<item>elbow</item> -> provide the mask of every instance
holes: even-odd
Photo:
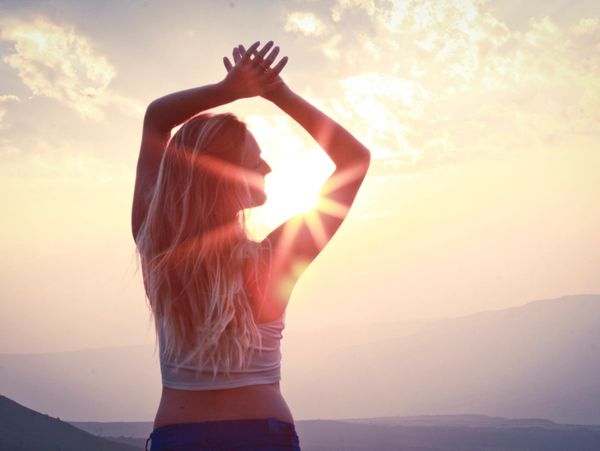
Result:
[[[166,123],[165,118],[160,106],[156,99],[147,106],[144,116],[144,128],[150,127],[161,132],[167,132],[171,131],[172,127]]]
[[[348,161],[348,167],[352,168],[353,173],[362,178],[366,175],[370,166],[371,158],[371,154],[365,147],[365,151],[360,153],[356,154],[352,160]]]
[[[146,108],[146,110],[144,116],[144,124],[148,124],[156,122],[156,108],[155,101],[152,101]]]
[[[369,168],[371,161],[371,152],[366,147],[362,146],[361,150],[357,159],[361,165],[362,166],[364,167],[365,171]]]
[[[149,121],[156,122],[160,119],[162,113],[161,110],[163,109],[160,104],[160,99],[154,99],[146,108],[144,119]]]
[[[371,153],[369,149],[365,147],[364,148],[364,159],[366,160],[367,164],[370,164],[371,160]]]
[[[151,116],[155,115],[155,113],[157,109],[157,100],[152,100],[154,101],[150,102],[146,108],[145,114],[145,118],[151,117]]]
[[[344,148],[334,155],[329,154],[337,168],[353,168],[353,170],[367,171],[371,160],[371,152],[363,145],[359,143],[355,143],[351,146]]]
[[[367,164],[369,164],[371,159],[371,153],[369,149],[364,145],[362,143],[358,143],[354,150],[354,154],[356,155],[356,159],[366,163]]]

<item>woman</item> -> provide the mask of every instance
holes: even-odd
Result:
[[[140,256],[146,292],[155,320],[163,387],[151,437],[151,451],[171,450],[230,449],[245,450],[300,449],[293,418],[280,390],[280,343],[285,311],[292,288],[308,264],[312,262],[341,225],[366,174],[371,153],[346,130],[291,90],[278,75],[287,62],[287,56],[274,65],[279,49],[270,41],[259,50],[259,41],[246,49],[241,45],[233,49],[233,63],[224,58],[227,74],[221,82],[168,95],[151,102],[145,114],[132,211],[132,231]],[[337,207],[316,212],[322,226],[316,239],[299,214],[270,233],[261,243],[247,238],[243,210],[265,203],[264,177],[272,170],[260,154],[260,147],[242,122],[230,114],[210,114],[201,112],[236,100],[258,96],[274,103],[311,134],[337,166],[321,190],[321,201]],[[182,123],[181,128],[171,137],[171,130]]]

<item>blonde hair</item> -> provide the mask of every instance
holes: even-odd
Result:
[[[154,191],[144,221],[136,237],[137,250],[141,261],[147,298],[153,315],[157,341],[161,327],[164,338],[161,348],[161,357],[181,366],[191,364],[200,371],[212,368],[214,380],[218,371],[229,374],[232,368],[247,368],[253,349],[262,345],[261,335],[252,312],[245,276],[248,267],[258,277],[260,244],[248,239],[246,232],[245,200],[250,198],[249,184],[236,177],[242,158],[242,149],[247,126],[232,114],[201,114],[190,119],[172,136],[162,157]]]

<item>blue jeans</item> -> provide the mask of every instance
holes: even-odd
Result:
[[[170,424],[158,427],[151,434],[146,443],[146,451],[200,451],[208,450],[233,451],[264,451],[287,450],[300,451],[299,438],[293,424],[271,417],[266,419],[247,419]],[[148,441],[152,442],[149,450],[148,449]]]

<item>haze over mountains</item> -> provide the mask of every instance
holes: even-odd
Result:
[[[600,424],[600,296],[575,296],[534,302],[521,307],[481,313],[460,318],[443,320],[425,326],[417,333],[408,337],[356,346],[325,355],[315,352],[309,369],[303,373],[302,385],[311,387],[316,399],[326,399],[334,405],[338,414],[347,417],[371,417],[375,416],[471,413],[508,417],[539,417],[567,423]],[[298,396],[293,406],[316,419],[319,411],[307,398]],[[335,368],[337,378],[321,378],[321,373],[330,374]]]
[[[600,295],[578,295],[532,302],[520,307],[480,313],[464,317],[439,320],[422,325],[393,323],[370,326],[353,336],[352,331],[326,330],[298,333],[283,331],[282,391],[296,419],[338,419],[437,414],[479,414],[515,418],[545,418],[561,423],[600,424]],[[153,355],[153,344],[131,347],[42,354],[0,354],[0,391],[6,396],[37,410],[72,421],[147,421],[153,418],[160,394],[160,375],[157,357]]]

